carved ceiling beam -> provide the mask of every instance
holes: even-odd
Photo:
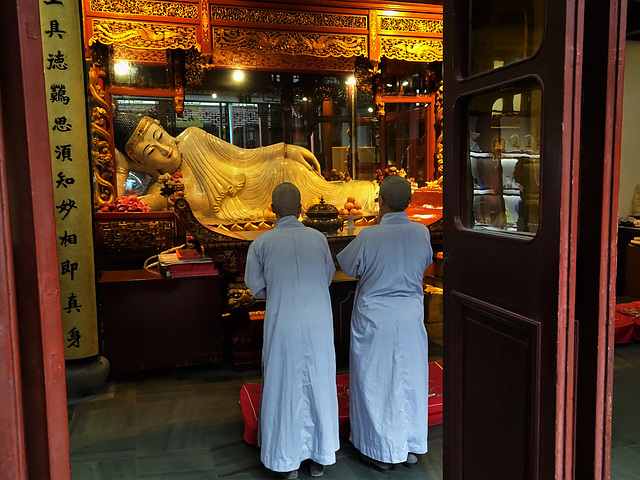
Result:
[[[97,42],[107,45],[117,45],[130,48],[163,50],[172,49],[185,49],[195,48],[201,51],[201,46],[197,40],[196,26],[175,25],[147,22],[91,18],[91,29],[92,35],[89,40],[89,47]]]
[[[367,35],[329,35],[310,33],[262,30],[249,30],[218,28],[214,28],[212,37],[215,46],[224,49],[248,52],[257,52],[263,55],[270,54],[308,55],[322,57],[349,57],[368,56]]]
[[[257,57],[275,56],[272,60],[288,55],[325,58],[331,57],[338,58],[365,57],[378,62],[382,57],[412,61],[433,61],[442,59],[442,7],[437,5],[426,6],[417,4],[393,5],[393,11],[383,9],[384,2],[358,2],[359,8],[344,8],[354,2],[332,2],[326,6],[277,3],[269,3],[267,9],[262,2],[222,2],[211,0],[185,0],[172,2],[153,0],[83,0],[87,48],[97,42],[123,49],[161,50],[174,49],[186,50],[195,49],[219,64],[220,57],[233,58],[236,66],[248,66],[266,62]],[[238,57],[249,58],[250,64],[238,65]]]

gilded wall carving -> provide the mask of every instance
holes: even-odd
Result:
[[[443,103],[443,84],[441,82],[437,90],[434,101],[435,113],[435,122],[434,127],[436,135],[436,149],[435,158],[437,167],[436,178],[433,182],[427,182],[430,187],[442,188],[443,182]]]
[[[198,19],[198,9],[197,5],[188,3],[172,2],[149,0],[91,0],[90,7],[92,12],[116,13],[121,14],[165,17],[194,19]]]
[[[378,33],[379,19],[378,12],[374,10],[370,12],[370,27],[369,31],[370,39],[371,43],[377,43],[377,37]]]
[[[417,38],[395,37],[381,37],[381,56],[394,59],[410,61],[420,61],[424,62],[439,61],[443,59],[442,41],[430,40],[426,40]]]
[[[443,31],[443,24],[442,20],[408,18],[390,17],[392,16],[380,16],[379,18],[381,31],[402,32],[432,33],[442,35]]]
[[[184,88],[185,66],[186,60],[183,50],[173,50],[170,55],[171,71],[173,77],[174,97],[174,110],[177,117],[184,117],[184,107],[185,93]]]
[[[213,42],[217,47],[248,51],[256,51],[263,54],[274,53],[283,53],[300,55],[345,57],[367,55],[367,35],[325,35],[321,34],[269,31],[245,30],[215,28],[213,32]]]
[[[143,64],[167,64],[167,56],[164,50],[145,49],[135,48],[128,48],[118,44],[113,44],[113,58],[118,59],[126,59],[134,63]]]
[[[201,53],[195,49],[190,49],[185,52],[185,81],[188,86],[199,86],[203,83],[206,71],[206,63],[207,63]]]
[[[381,71],[379,62],[375,61],[371,61],[365,58],[360,57],[355,60],[355,64],[354,75],[356,79],[356,83],[359,90],[364,92],[372,96],[382,87],[379,84],[381,80]]]
[[[320,70],[324,71],[347,72],[354,70],[354,57],[319,57],[304,55],[273,54],[263,55],[248,51],[236,51],[225,49],[215,49],[208,63],[199,60],[187,52],[187,58],[193,58],[191,66],[187,63],[187,70],[188,82],[195,84],[204,74],[204,70],[215,68],[254,68],[283,71]]]
[[[210,69],[212,68],[247,67],[251,68],[256,66],[256,53],[251,51],[235,51],[219,48],[214,48],[210,60],[205,68]]]
[[[155,49],[188,49],[194,47],[201,49],[196,38],[196,27],[169,25],[164,25],[148,23],[92,19],[92,25],[93,35],[88,43],[91,45],[98,41],[104,44],[118,44],[132,48]]]
[[[143,213],[135,214],[140,218],[135,220],[123,218],[121,213],[109,214],[97,213],[95,224],[96,246],[100,253],[106,254],[142,252],[151,250],[161,251],[174,246],[175,228],[175,222],[171,220],[161,220],[150,218]],[[115,214],[121,218],[114,218]]]
[[[203,42],[209,42],[209,37],[210,33],[209,28],[208,2],[209,0],[201,0],[200,7],[201,12],[200,16],[201,20],[201,29]]]
[[[91,114],[91,153],[93,174],[96,184],[94,191],[94,204],[99,205],[113,201],[116,196],[114,181],[114,165],[111,147],[113,140],[108,130],[111,108],[105,97],[104,80],[106,73],[100,61],[94,60],[89,71],[89,84],[90,100],[94,104]]]
[[[230,7],[223,7],[211,6],[211,20],[220,20],[242,22],[288,25],[325,27],[367,29],[367,17],[363,15],[322,14],[309,12],[262,9],[253,9]]]
[[[354,65],[355,57],[316,57],[305,55],[298,55],[294,56],[288,55],[258,55],[256,58],[256,67],[278,70],[293,71],[315,71],[320,70],[324,71],[345,72],[353,71]]]

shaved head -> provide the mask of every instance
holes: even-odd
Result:
[[[301,209],[301,197],[299,189],[293,184],[288,182],[284,182],[279,185],[273,190],[272,195],[273,210],[279,218],[290,215],[299,216]]]
[[[403,177],[396,175],[390,175],[381,182],[379,194],[384,200],[390,210],[396,212],[405,210],[411,201],[411,184]]]

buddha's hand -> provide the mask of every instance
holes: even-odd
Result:
[[[315,171],[320,174],[321,170],[320,164],[312,152],[305,148],[299,146],[286,144],[285,147],[285,157],[293,159],[295,161],[300,163],[310,170]]]

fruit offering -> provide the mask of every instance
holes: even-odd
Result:
[[[274,211],[273,213],[273,208],[271,202],[265,210],[264,208],[263,215],[264,219],[275,219],[276,217],[276,215]]]
[[[347,197],[346,201],[343,207],[339,212],[340,215],[363,215],[362,206],[360,202],[356,201],[356,197]]]

